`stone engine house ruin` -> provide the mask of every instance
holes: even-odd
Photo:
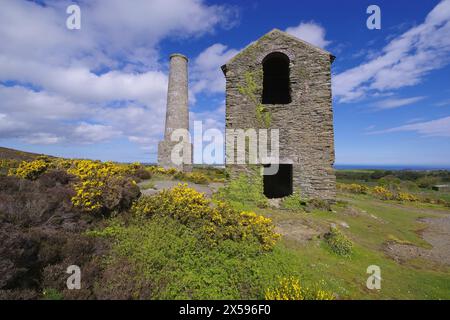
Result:
[[[331,65],[335,57],[326,51],[279,30],[275,29],[247,47],[222,67],[226,80],[226,130],[257,128],[279,129],[279,169],[277,175],[263,175],[264,192],[268,198],[279,198],[289,195],[298,189],[303,197],[335,200],[335,176],[333,166],[335,160],[331,82]],[[235,164],[227,160],[226,164],[232,174],[251,172],[248,164]]]

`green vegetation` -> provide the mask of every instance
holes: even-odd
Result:
[[[141,189],[143,190],[154,189],[155,187],[155,183],[153,181],[149,181],[147,182],[146,182],[140,185]]]
[[[346,257],[350,256],[352,253],[352,249],[353,245],[351,241],[336,227],[331,227],[329,232],[324,235],[325,241],[328,245],[330,247],[331,251],[338,255]]]
[[[258,124],[266,128],[270,127],[271,121],[271,114],[268,108],[262,104],[258,97],[258,93],[262,90],[262,85],[261,87],[262,79],[261,72],[247,72],[244,74],[245,80],[245,84],[238,87],[239,92],[247,97],[254,106],[255,110],[256,117]]]
[[[43,299],[46,300],[63,300],[64,297],[63,296],[58,290],[51,288],[47,289],[46,288],[43,292]]]
[[[128,297],[143,299],[263,299],[266,285],[274,285],[277,276],[297,274],[296,266],[291,254],[281,246],[276,246],[271,252],[261,252],[259,244],[251,241],[235,241],[230,239],[217,242],[216,246],[211,247],[197,229],[188,227],[173,218],[161,216],[156,216],[150,219],[129,221],[125,226],[117,220],[111,221],[111,226],[95,235],[114,239],[114,245],[107,261],[109,270],[120,270],[122,276],[102,279],[102,286],[106,286],[111,291],[123,290],[124,286],[130,290],[122,293],[120,297]]]
[[[315,286],[311,288],[302,286],[297,278],[291,277],[286,278],[281,278],[277,287],[267,289],[265,295],[266,300],[334,300],[334,293],[325,291],[320,288],[320,284]]]
[[[302,210],[306,207],[307,201],[301,197],[300,193],[298,192],[294,192],[293,194],[284,198],[282,202],[282,206],[283,208],[295,211],[298,210]]]
[[[136,182],[143,181],[140,189],[151,188],[158,179],[180,180],[205,184],[201,188],[228,178],[226,170],[198,167],[190,174],[183,174],[175,170],[137,164],[122,164],[83,160],[71,160],[37,156],[29,160],[5,159],[0,164],[0,239],[9,245],[0,247],[0,256],[6,257],[6,263],[0,264],[0,272],[5,280],[0,288],[0,298],[49,299],[337,299],[450,299],[450,267],[443,261],[427,255],[414,255],[408,249],[403,257],[388,248],[395,246],[424,250],[436,249],[423,238],[429,224],[424,218],[440,218],[449,216],[448,193],[431,190],[429,185],[448,181],[448,172],[390,172],[369,170],[338,172],[339,183],[338,200],[334,205],[315,199],[302,199],[300,191],[280,201],[280,208],[272,207],[264,196],[261,176],[256,171],[250,176],[242,175],[230,181],[209,199],[184,184],[149,196],[140,195]],[[83,286],[81,290],[67,290],[65,268],[74,261],[83,269]],[[371,265],[381,266],[382,290],[370,290],[366,288],[367,268]]]
[[[256,207],[261,207],[263,208],[268,206],[268,200],[263,194],[263,188],[262,177],[256,170],[250,175],[242,174],[238,177],[228,182],[226,186],[219,189],[217,193],[213,196],[217,200],[225,201],[231,205],[234,208],[238,210],[250,210]]]

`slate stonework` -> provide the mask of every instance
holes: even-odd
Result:
[[[261,100],[262,92],[263,59],[269,54],[275,52],[281,52],[290,58],[290,85],[292,102],[288,104],[272,105],[264,105],[270,114],[271,121],[268,128],[279,128],[280,140],[280,163],[288,163],[293,165],[293,187],[306,197],[334,200],[336,195],[335,186],[335,177],[333,166],[335,159],[334,146],[333,118],[331,84],[331,64],[334,58],[331,54],[279,30],[275,29],[250,45],[226,64],[222,68],[226,77],[226,129],[235,129],[260,128],[264,127],[257,119],[255,105],[248,96],[242,93],[239,88],[246,85],[245,75],[251,74],[258,85],[257,96]],[[233,176],[243,171],[252,172],[245,166],[226,163]]]

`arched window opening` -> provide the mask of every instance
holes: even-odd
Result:
[[[289,59],[285,54],[277,52],[267,55],[263,62],[263,91],[262,104],[286,104],[291,103],[289,67]]]

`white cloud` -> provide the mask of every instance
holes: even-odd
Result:
[[[225,117],[225,104],[223,103],[217,108],[211,111],[197,112],[191,112],[190,115],[191,122],[190,127],[194,129],[194,121],[200,121],[202,126],[202,130],[203,136],[195,134],[194,130],[191,129],[191,134],[194,134],[193,139],[194,147],[194,163],[201,163],[213,161],[213,159],[210,159],[210,155],[206,154],[207,160],[202,156],[204,156],[203,152],[205,147],[211,143],[211,141],[203,141],[205,132],[206,133],[215,135],[220,133],[223,139],[214,142],[217,151],[222,157],[218,156],[220,158],[220,165],[223,160],[223,155],[219,152],[224,150],[224,139],[225,125],[224,121]]]
[[[220,67],[238,53],[239,51],[234,49],[230,49],[223,44],[217,43],[207,48],[202,52],[198,56],[194,61],[194,64],[192,70],[192,77],[193,83],[191,90],[194,95],[200,92],[215,93],[221,93],[225,91],[225,78]]]
[[[34,144],[77,143],[95,143],[119,137],[127,137],[130,142],[141,144],[147,148],[149,143],[156,144],[163,131],[167,84],[167,76],[159,62],[159,42],[166,38],[184,39],[214,32],[217,27],[229,28],[235,21],[236,9],[223,5],[208,5],[202,0],[135,0],[132,5],[128,1],[110,0],[106,3],[100,0],[78,1],[82,14],[81,30],[71,31],[65,27],[66,7],[73,2],[50,0],[43,5],[28,1],[4,0],[0,12],[0,38],[3,44],[0,48],[0,81],[14,83],[13,87],[0,85],[0,131],[2,139],[15,138]]]
[[[446,100],[441,101],[435,104],[437,106],[441,107],[450,105],[450,99],[446,99]]]
[[[336,75],[333,78],[333,94],[342,102],[346,102],[358,100],[376,92],[384,92],[402,87],[415,85],[422,81],[423,77],[432,70],[445,66],[450,60],[450,24],[450,0],[444,0],[437,5],[427,16],[424,23],[412,28],[406,32],[390,41],[383,49],[379,56],[365,63]]]
[[[429,121],[422,122],[409,124],[383,130],[370,132],[370,134],[379,134],[399,132],[416,132],[422,136],[431,137],[450,137],[450,116],[446,117]]]
[[[326,30],[320,25],[312,21],[310,22],[301,22],[298,26],[286,28],[286,32],[294,36],[312,44],[321,48],[324,48],[332,42],[325,39]]]
[[[60,142],[64,139],[62,138],[52,134],[44,133],[34,133],[24,139],[27,143],[33,144],[37,144],[46,145],[55,144]]]
[[[121,135],[121,132],[116,130],[112,126],[108,126],[97,124],[82,123],[73,129],[73,137],[80,140],[81,142],[88,143],[102,142]]]
[[[398,99],[393,98],[380,101],[374,104],[374,108],[381,110],[388,109],[392,109],[404,106],[413,104],[424,99],[426,97],[422,96],[417,96],[419,97],[403,98],[396,98]]]

